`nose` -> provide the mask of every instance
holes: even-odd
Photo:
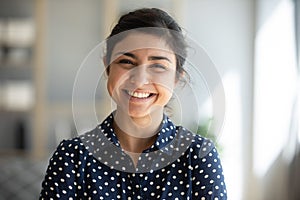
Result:
[[[146,66],[139,66],[135,67],[135,68],[131,70],[130,75],[130,82],[134,84],[135,84],[136,87],[139,87],[150,83],[149,79],[150,77],[148,73],[147,74]]]

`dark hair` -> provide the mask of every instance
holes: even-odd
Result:
[[[115,45],[123,38],[117,37],[119,39],[112,39],[115,35],[129,30],[149,27],[162,28],[165,30],[163,35],[158,36],[164,37],[167,43],[172,50],[175,54],[176,58],[176,63],[177,79],[179,75],[184,73],[185,71],[183,67],[187,54],[187,45],[183,35],[182,30],[175,20],[169,15],[165,11],[155,8],[142,8],[126,14],[120,17],[119,21],[112,30],[111,33],[108,37],[106,51],[106,60],[109,65],[111,61],[111,54]],[[154,32],[150,32],[150,34],[159,34]],[[109,66],[107,68],[107,73],[109,73]]]

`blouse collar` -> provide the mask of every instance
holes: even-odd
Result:
[[[149,148],[144,150],[143,153],[152,152],[161,149],[167,145],[173,139],[174,139],[176,132],[176,127],[172,122],[167,115],[164,114],[159,130],[157,134],[157,138],[153,145]],[[119,147],[120,147],[120,143],[115,133],[112,125],[114,120],[113,113],[111,113],[99,126],[99,127],[110,142]]]

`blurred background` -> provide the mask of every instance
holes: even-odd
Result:
[[[72,90],[77,71],[83,60],[93,47],[105,39],[120,15],[135,8],[146,7],[158,7],[169,12],[192,38],[205,49],[219,71],[223,82],[226,98],[226,119],[217,144],[222,146],[221,156],[228,190],[228,200],[293,200],[300,199],[300,157],[299,153],[300,133],[300,79],[299,74],[300,0],[148,0],[91,0],[87,1],[75,0],[0,0],[0,199],[37,199],[49,158],[61,140],[77,135],[72,114]],[[85,106],[84,102],[81,106],[83,122],[89,127],[89,121],[85,120]]]

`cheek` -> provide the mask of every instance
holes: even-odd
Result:
[[[155,85],[157,90],[159,94],[159,96],[157,100],[157,104],[163,106],[164,106],[169,102],[173,95],[173,91],[175,86],[176,80],[174,71],[169,73],[162,76],[156,76],[155,81]]]
[[[107,84],[107,89],[110,95],[111,96],[112,96],[117,93],[118,90],[117,89],[123,84],[126,79],[127,78],[125,73],[121,70],[117,70],[117,69],[111,67],[110,70],[108,77]]]
[[[156,87],[159,94],[158,99],[157,97],[157,101],[156,103],[161,106],[165,106],[170,100],[173,94],[173,88],[169,86],[170,87],[166,87],[161,85],[157,85]]]
[[[118,77],[114,71],[115,70],[111,70],[108,76],[107,85],[107,89],[111,97],[112,95],[113,97],[113,93],[117,86],[118,81],[119,83]]]

